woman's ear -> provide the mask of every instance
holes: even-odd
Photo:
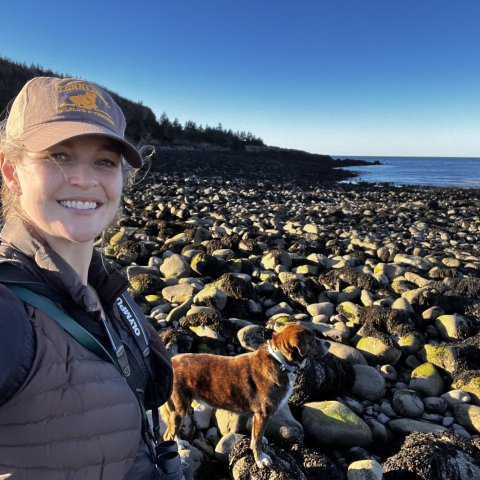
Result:
[[[15,165],[8,161],[4,154],[0,154],[0,167],[4,181],[9,189],[13,192],[19,191],[20,189]]]

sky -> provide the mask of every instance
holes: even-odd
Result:
[[[91,0],[55,2],[40,2],[36,0],[16,0],[2,3],[0,55],[14,61],[38,64],[45,68],[91,80],[125,97],[150,107],[158,118],[165,111],[169,118],[223,127],[235,131],[249,131],[269,145],[337,156],[409,156],[480,157],[480,0],[296,0],[203,0]]]

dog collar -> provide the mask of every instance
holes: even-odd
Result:
[[[280,369],[283,371],[287,371],[290,373],[295,373],[298,367],[299,366],[295,363],[290,361],[277,349],[273,349],[270,344],[270,340],[267,343],[269,353],[281,364]]]

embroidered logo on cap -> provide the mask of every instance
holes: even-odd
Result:
[[[100,109],[97,103],[97,99],[101,100],[107,109],[111,109],[111,107],[99,91],[90,85],[79,82],[72,82],[65,85],[57,87],[58,92],[61,93],[69,91],[86,91],[85,94],[70,95],[68,98],[71,103],[62,103],[57,111],[62,112],[83,112],[93,114],[103,118],[113,125],[115,125],[110,115],[104,110]]]

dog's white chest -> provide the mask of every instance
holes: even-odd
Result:
[[[295,380],[296,376],[292,373],[288,373],[289,384],[288,389],[285,396],[279,405],[277,410],[279,410],[283,407],[290,397],[292,393]]]

